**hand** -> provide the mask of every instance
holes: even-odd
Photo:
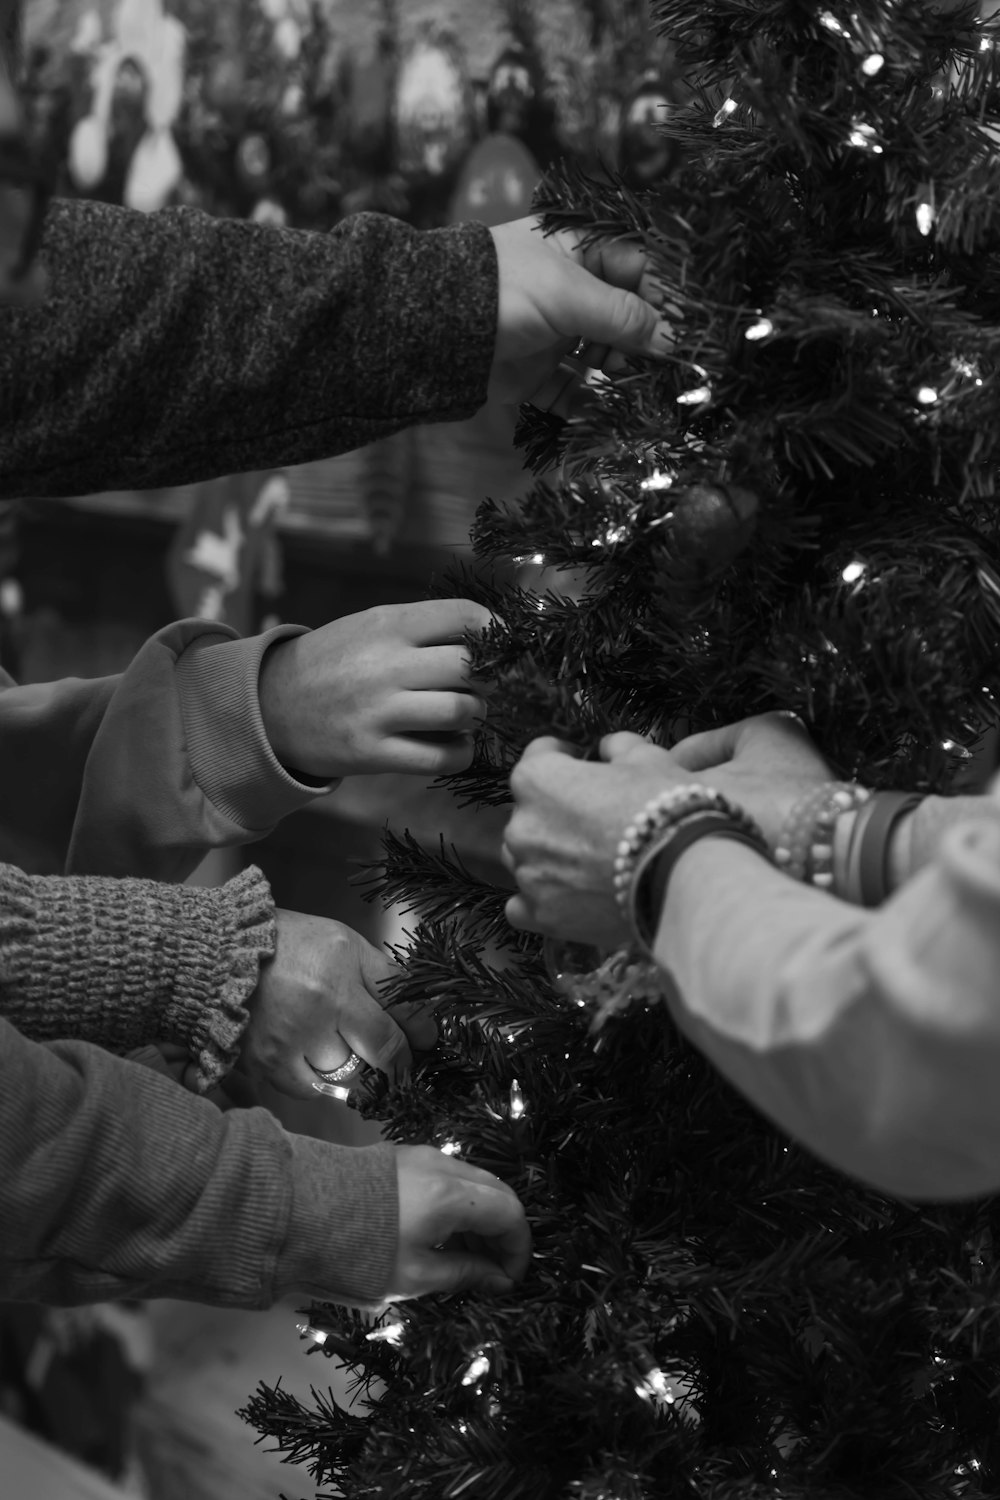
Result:
[[[616,765],[579,760],[574,747],[548,737],[529,743],[510,777],[515,809],[506,828],[501,858],[517,879],[519,893],[507,901],[506,916],[512,926],[612,949],[627,942],[630,935],[613,898],[614,857],[625,827],[645,802],[669,785],[673,771],[665,753],[634,736],[628,736],[650,754],[649,766],[623,757]]]
[[[747,812],[758,823],[772,849],[795,803],[815,786],[836,778],[797,718],[774,711],[690,737],[675,744],[669,754],[673,766],[679,768],[683,782],[705,782]],[[636,735],[616,735],[606,738],[601,752],[613,760],[621,756],[628,758]]]
[[[531,1237],[522,1205],[511,1188],[491,1174],[428,1146],[401,1146],[396,1149],[399,1196],[399,1234],[397,1254],[386,1298],[388,1302],[435,1292],[451,1293],[477,1286],[493,1292],[508,1291],[525,1276],[530,1260]],[[475,1249],[453,1242],[453,1237],[470,1235]]]
[[[463,770],[472,760],[474,732],[485,716],[485,703],[469,679],[467,654],[460,643],[466,632],[485,629],[492,617],[487,609],[468,600],[441,600],[377,607],[333,621],[313,632],[276,642],[264,655],[259,680],[259,698],[265,732],[278,760],[290,770],[323,780],[349,775],[393,771],[436,776]]]
[[[582,338],[606,355],[609,349],[625,355],[655,356],[664,354],[670,342],[670,328],[645,296],[653,289],[645,270],[647,261],[641,246],[631,240],[604,240],[582,250],[581,236],[565,229],[543,236],[539,218],[526,218],[492,228],[499,264],[498,328],[489,395],[505,405],[528,400],[547,408],[563,382],[555,379],[558,365]]]
[[[394,1007],[391,1013],[384,1010],[378,987],[398,972],[389,959],[352,929],[333,920],[278,909],[276,954],[262,965],[259,983],[249,1002],[250,1020],[241,1043],[239,1069],[253,1079],[265,1079],[282,1093],[302,1098],[314,1098],[315,1069],[329,1072],[343,1065],[352,1051],[397,1082],[412,1064],[411,1045],[426,1050],[436,1042],[436,1027],[428,1013],[416,1006]]]

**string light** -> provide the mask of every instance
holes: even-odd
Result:
[[[840,21],[829,11],[822,11],[818,17],[819,23],[824,27],[836,35],[846,38],[850,36],[850,31],[843,27]]]
[[[706,385],[680,394],[676,399],[678,404],[689,405],[696,405],[708,403],[711,398],[711,388]]]
[[[673,485],[673,476],[659,469],[655,469],[653,473],[645,478],[640,483],[640,489],[647,492],[653,492],[668,489]]]
[[[848,144],[857,148],[867,150],[875,154],[883,154],[883,148],[875,139],[875,131],[874,127],[864,122],[854,121],[848,139]]]
[[[476,1351],[460,1380],[463,1387],[479,1386],[490,1370],[490,1360],[486,1349],[481,1348]]]
[[[916,220],[919,233],[925,237],[929,235],[934,224],[935,214],[933,205],[929,202],[923,201],[916,207]]]
[[[402,1344],[406,1331],[405,1326],[402,1322],[398,1321],[374,1329],[365,1336],[368,1341],[378,1342],[380,1341],[389,1343],[395,1346]]]
[[[841,574],[843,581],[849,584],[857,581],[865,573],[865,565],[862,561],[855,559],[844,567]]]
[[[518,1079],[513,1079],[510,1090],[510,1114],[513,1119],[520,1119],[526,1112],[526,1103]]]
[[[461,1154],[462,1148],[460,1143],[453,1140],[447,1140],[439,1148],[442,1154],[453,1157]]]
[[[329,1335],[326,1331],[309,1324],[297,1324],[296,1327],[298,1333],[303,1337],[310,1337],[318,1347],[323,1347],[328,1340]]]
[[[972,752],[951,738],[941,741],[941,748],[947,753],[952,754],[963,760],[967,760],[972,758]],[[938,1356],[934,1356],[934,1363],[945,1363],[944,1359]]]
[[[727,97],[717,111],[713,120],[713,126],[716,128],[720,127],[738,108],[737,101],[731,97]]]
[[[863,62],[861,66],[862,73],[867,77],[874,77],[880,72],[885,62],[884,56],[880,53],[875,52],[869,55]]]
[[[919,388],[916,394],[916,399],[919,404],[924,405],[934,405],[938,400],[938,390],[930,385],[926,385]]]
[[[746,330],[744,336],[749,341],[758,341],[768,337],[774,332],[773,322],[767,317],[761,318]]]

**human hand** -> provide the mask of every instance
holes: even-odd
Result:
[[[515,806],[504,836],[501,858],[518,882],[518,893],[507,902],[506,914],[511,926],[612,949],[628,941],[630,934],[614,900],[614,858],[625,827],[648,800],[680,778],[665,752],[631,735],[648,755],[648,764],[642,755],[623,756],[614,764],[579,760],[577,748],[547,736],[530,743],[512,772],[510,784]]]
[[[585,363],[600,364],[610,349],[623,355],[662,356],[670,342],[670,328],[647,298],[652,290],[643,249],[634,241],[606,239],[582,249],[582,236],[566,229],[543,235],[539,218],[529,217],[492,228],[499,269],[498,327],[489,396],[506,405],[528,400],[549,409],[567,377],[557,378],[558,366],[582,340],[595,351]]]
[[[772,850],[795,803],[815,786],[836,778],[810,739],[799,718],[773,711],[686,738],[674,745],[669,753],[673,765],[679,768],[684,782],[708,784],[755,818]],[[638,736],[622,734],[607,737],[601,751],[611,759],[636,754],[646,755],[635,748]]]
[[[460,641],[466,632],[484,629],[491,621],[489,610],[468,600],[434,600],[374,608],[338,619],[304,635],[278,641],[265,652],[260,672],[259,697],[265,732],[278,760],[290,770],[323,780],[355,774],[399,771],[431,777],[463,770],[472,760],[474,731],[485,716],[485,702],[469,679],[467,655]]]
[[[305,1099],[314,1097],[315,1071],[334,1071],[343,1065],[352,1052],[397,1082],[412,1064],[411,1045],[424,1050],[434,1045],[437,1032],[432,1017],[418,1006],[400,1006],[387,1013],[379,996],[379,986],[397,972],[392,962],[352,929],[334,920],[278,909],[276,954],[262,965],[259,982],[247,1005],[251,1017],[241,1042],[239,1069],[254,1080],[266,1080],[280,1092]]]
[[[530,1260],[531,1238],[523,1207],[512,1189],[493,1175],[429,1146],[398,1146],[396,1159],[399,1196],[399,1232],[397,1254],[385,1300],[390,1302],[434,1292],[451,1293],[476,1287],[493,1292],[506,1292],[525,1276]],[[454,1237],[471,1236],[469,1246]]]

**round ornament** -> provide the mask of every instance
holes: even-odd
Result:
[[[745,550],[755,531],[759,502],[755,494],[744,487],[716,482],[701,481],[670,491],[670,510],[663,520],[664,547],[659,561],[658,572],[664,584],[665,603],[689,611],[709,601],[721,574]]]

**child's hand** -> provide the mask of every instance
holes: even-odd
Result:
[[[353,774],[400,771],[431,777],[463,770],[471,761],[475,729],[485,716],[485,703],[468,676],[468,661],[461,643],[464,633],[484,629],[492,620],[488,610],[468,600],[442,600],[376,607],[335,621],[305,635],[279,641],[265,653],[258,685],[264,729],[278,759],[290,771],[325,781]]]

